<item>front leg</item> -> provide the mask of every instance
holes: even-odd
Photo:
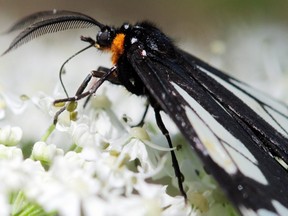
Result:
[[[97,90],[103,83],[106,79],[107,80],[113,83],[113,82],[117,82],[117,77],[113,77],[116,76],[111,74],[115,73],[116,75],[117,67],[115,66],[110,69],[99,67],[97,71],[93,71],[89,74],[87,76],[83,81],[80,86],[77,90],[75,94],[75,96],[56,100],[52,103],[55,105],[60,104],[67,102],[72,102],[68,103],[63,107],[55,114],[53,124],[56,124],[59,116],[63,111],[69,109],[68,112],[73,112],[76,108],[75,102],[86,97],[90,98]],[[91,80],[93,76],[100,79],[92,85],[88,90],[84,92],[84,91]],[[70,108],[75,106],[74,110]],[[73,103],[72,107],[70,103]],[[84,105],[88,102],[86,101]]]

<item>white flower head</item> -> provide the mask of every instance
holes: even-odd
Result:
[[[23,160],[23,157],[21,149],[16,147],[7,147],[0,144],[0,152],[1,156],[0,163],[0,179],[1,183],[0,188],[0,192],[2,191],[8,192],[20,190],[24,189],[31,181],[32,183],[34,179],[39,177],[39,173],[45,172],[40,163],[33,161],[29,159]],[[6,157],[2,156],[6,154]]]
[[[95,215],[95,211],[100,215],[176,215],[188,215],[194,212],[190,204],[185,204],[184,198],[179,193],[177,181],[170,159],[170,151],[175,151],[178,156],[181,171],[190,173],[193,162],[183,151],[176,151],[176,148],[169,148],[164,136],[160,135],[162,146],[155,145],[150,137],[152,130],[145,127],[131,127],[127,125],[138,121],[133,118],[139,115],[139,109],[134,109],[134,98],[123,89],[115,94],[111,94],[117,101],[117,106],[111,102],[105,93],[91,97],[87,107],[83,110],[81,102],[66,104],[61,107],[55,107],[53,103],[54,99],[46,96],[32,97],[32,102],[43,111],[53,117],[63,106],[66,110],[58,116],[57,123],[48,129],[44,141],[34,143],[30,159],[24,159],[21,150],[15,147],[8,150],[0,146],[0,156],[4,154],[2,163],[4,167],[9,159],[9,170],[4,170],[6,174],[0,172],[0,178],[4,179],[7,173],[10,180],[4,180],[0,191],[7,191],[5,188],[23,193],[27,202],[34,202],[47,212],[55,211],[62,216]],[[211,182],[204,177],[200,178],[195,174],[190,174],[184,184],[189,200],[198,212],[216,208],[218,203],[212,199],[216,193]],[[2,136],[6,143],[19,143],[22,136],[8,135],[15,131],[10,128]],[[82,113],[77,117],[77,121],[71,121],[71,113],[78,110]],[[123,102],[124,98],[130,98],[131,109],[127,112],[127,104]],[[125,113],[129,122],[121,118]],[[204,180],[205,184],[201,185],[198,180]],[[122,102],[123,107],[118,110],[118,106]],[[212,201],[215,205],[206,205]],[[11,163],[13,157],[18,158]],[[72,146],[65,150],[65,146]],[[141,100],[142,105],[146,102]],[[57,137],[61,137],[60,141]]]
[[[4,159],[22,160],[23,160],[23,157],[21,149],[13,146],[14,147],[8,147],[4,145],[0,144],[0,158],[1,160]]]
[[[64,155],[64,151],[61,149],[56,147],[56,145],[52,144],[47,145],[45,142],[41,141],[39,141],[34,144],[31,156],[32,159],[41,161],[42,162],[46,164],[50,164],[54,158],[55,157],[58,155]]]
[[[7,146],[12,146],[17,145],[20,141],[22,137],[22,129],[19,127],[5,126],[1,128],[0,129],[0,144],[3,144]]]

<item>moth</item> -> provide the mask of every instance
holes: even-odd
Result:
[[[86,28],[94,26],[99,28],[96,38],[82,37],[81,39],[100,50],[111,51],[113,67],[109,68],[101,67],[87,76],[75,95],[55,102],[71,102],[93,95],[105,80],[115,84],[125,86],[128,91],[139,96],[145,96],[154,110],[157,124],[172,148],[172,143],[168,132],[161,118],[160,111],[164,111],[175,123],[192,148],[197,154],[207,169],[214,177],[237,209],[243,215],[288,215],[288,107],[264,95],[242,82],[228,75],[213,67],[196,57],[176,47],[169,37],[152,24],[148,22],[140,22],[133,25],[126,23],[117,28],[102,24],[91,17],[81,13],[62,10],[55,10],[35,13],[21,20],[12,27],[10,31],[22,29],[21,33],[16,37],[4,54],[43,34],[74,28]],[[186,193],[182,184],[184,179],[179,167],[175,154],[172,150],[171,156],[180,191],[186,199]],[[85,90],[92,77],[100,78],[89,89]]]

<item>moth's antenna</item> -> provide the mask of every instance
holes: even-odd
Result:
[[[66,89],[62,78],[62,74],[66,73],[64,68],[67,63],[73,58],[77,56],[77,55],[94,46],[95,46],[96,42],[96,41],[89,37],[80,36],[82,41],[90,43],[90,45],[82,49],[71,56],[63,63],[59,71],[59,77],[60,83],[64,91],[66,96],[67,96],[67,98],[69,97],[68,93]]]
[[[99,27],[101,30],[105,26],[91,17],[81,13],[69,11],[61,10],[54,10],[52,11],[44,11],[35,13],[24,18],[13,25],[8,31],[9,32],[21,29],[23,29],[14,40],[13,40],[8,48],[2,55],[6,54],[11,51],[28,42],[40,36],[51,33],[70,29],[83,28],[87,28],[95,26]]]

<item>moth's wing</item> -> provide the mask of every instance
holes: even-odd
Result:
[[[271,212],[281,215],[288,215],[288,175],[287,170],[272,156],[281,150],[279,140],[284,142],[283,146],[287,144],[287,139],[279,133],[265,121],[261,119],[261,124],[264,128],[258,129],[252,125],[261,118],[234,94],[224,87],[211,76],[206,76],[206,81],[198,73],[205,73],[200,70],[194,60],[183,56],[181,51],[176,51],[176,58],[171,59],[167,56],[139,49],[129,49],[127,56],[128,60],[148,90],[150,95],[173,120],[201,159],[208,170],[215,178],[231,200],[243,215],[254,214],[260,215]],[[254,120],[248,121],[242,117],[242,110]],[[230,104],[236,102],[237,106],[230,107]],[[216,93],[211,92],[211,89],[217,89]],[[283,153],[283,158],[287,158],[287,154]],[[213,88],[208,87],[215,84]],[[267,133],[266,129],[271,131]]]
[[[191,64],[196,65],[199,70],[205,73],[210,76],[226,88],[234,93],[246,103],[251,108],[256,112],[270,124],[274,126],[277,131],[281,133],[287,138],[288,136],[288,107],[287,105],[272,98],[266,95],[246,84],[220,71],[199,59],[179,49],[179,53]],[[202,77],[205,79],[205,76]],[[209,90],[212,91],[213,89]]]
[[[200,84],[219,102],[228,110],[232,112],[236,115],[256,133],[260,137],[263,144],[265,144],[260,146],[267,151],[286,169],[288,169],[288,123],[288,109],[287,105],[283,104],[252,88],[248,85],[223,73],[197,58],[189,54],[179,50],[186,61],[190,66],[195,68],[195,72],[191,73]]]

